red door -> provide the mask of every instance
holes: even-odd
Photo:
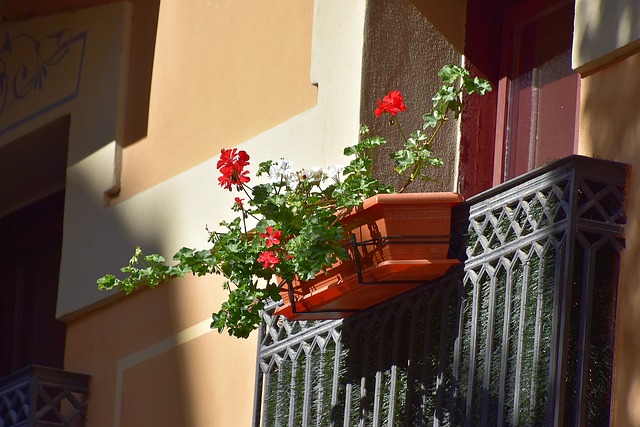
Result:
[[[577,122],[579,106],[579,75],[571,70],[571,52],[574,6],[573,0],[526,0],[515,3],[505,13],[502,41],[503,45],[501,78],[498,89],[498,103],[494,176],[494,185],[577,151]]]

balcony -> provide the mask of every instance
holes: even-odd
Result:
[[[620,255],[624,245],[626,165],[572,155],[473,197],[454,211],[453,251],[464,263],[444,277],[342,321],[292,322],[266,313],[258,350],[255,425],[454,425],[458,426],[609,425],[618,278]]]
[[[84,427],[87,407],[88,383],[89,379],[87,375],[67,372],[62,370],[32,365],[0,380],[0,427]]]

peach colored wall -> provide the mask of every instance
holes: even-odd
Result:
[[[281,60],[282,74],[261,82],[261,64],[253,64],[254,70],[241,70],[243,63],[272,47],[240,40],[228,40],[238,68],[225,77],[224,89],[214,90],[211,74],[221,72],[206,67],[214,38],[196,41],[202,49],[190,48],[190,56],[181,51],[180,29],[211,35],[210,19],[235,2],[210,2],[212,11],[198,3],[191,16],[171,0],[161,2],[151,95],[151,106],[147,138],[124,149],[123,199],[136,179],[137,193],[107,208],[101,205],[103,191],[107,189],[113,175],[115,140],[86,156],[67,170],[67,197],[65,209],[65,230],[58,299],[58,316],[68,322],[65,369],[91,375],[88,426],[230,426],[250,424],[254,392],[257,334],[244,341],[209,331],[209,317],[223,299],[219,278],[187,279],[151,290],[143,290],[127,297],[97,290],[95,279],[124,265],[135,245],[170,256],[181,246],[202,247],[206,246],[206,224],[213,228],[229,214],[234,195],[217,187],[214,156],[225,141],[217,133],[230,132],[240,140],[235,143],[252,154],[252,168],[262,159],[286,156],[300,167],[336,163],[345,145],[353,143],[358,136],[364,1],[344,2],[339,0],[275,2],[267,12],[256,6],[263,21],[250,21],[255,25],[273,29],[295,19],[283,9],[288,4],[296,12],[302,2],[307,15],[305,34],[287,34],[298,39],[275,50],[287,48],[292,62]],[[156,162],[183,161],[183,157],[198,163],[163,179]],[[142,149],[160,151],[160,161],[141,155],[137,160],[138,176],[132,168],[126,176],[127,161],[133,162],[133,151]],[[144,174],[155,174],[155,179],[162,180],[143,192]],[[100,106],[81,104],[74,109],[101,111]],[[259,87],[247,80],[255,77],[263,84]],[[310,82],[317,84],[318,98],[325,101],[315,103],[316,89]],[[307,62],[293,74],[297,63]],[[313,55],[309,52],[313,30]],[[245,116],[244,107],[256,117]],[[265,21],[276,19],[278,26]]]
[[[210,319],[204,314],[213,311],[212,301],[220,300],[221,287],[211,283],[216,277],[186,279],[151,290],[142,290],[115,303],[96,310],[68,324],[65,368],[72,371],[91,373],[90,398],[87,427],[118,426],[244,426],[251,424],[255,374],[256,339],[239,340],[209,329]]]
[[[180,0],[163,0],[160,5],[147,137],[123,149],[120,200],[129,197],[216,155],[222,147],[233,147],[316,104],[317,90],[310,82],[311,45],[313,10],[313,1],[269,1],[255,0],[239,2],[193,2],[188,7]]]
[[[613,426],[640,426],[640,365],[637,358],[640,353],[640,335],[637,330],[640,323],[640,232],[640,100],[640,52],[583,79],[581,91],[580,140],[580,154],[628,163],[632,167],[627,190],[627,203],[626,248],[623,253],[618,294],[617,331],[615,349]]]

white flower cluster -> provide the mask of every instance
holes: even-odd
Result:
[[[292,168],[292,162],[283,159],[277,161],[272,163],[269,170],[269,181],[272,183],[279,183],[283,182],[288,183],[292,179],[295,174]]]
[[[269,172],[269,181],[272,183],[283,183],[292,190],[295,190],[301,181],[307,181],[314,185],[320,185],[328,180],[331,180],[336,183],[341,182],[343,172],[345,168],[343,165],[336,164],[324,169],[318,166],[307,169],[303,169],[295,172],[292,167],[293,163],[284,159],[281,159],[271,164]]]

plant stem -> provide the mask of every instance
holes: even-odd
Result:
[[[336,215],[336,219],[331,223],[329,227],[333,227],[334,226],[339,222],[346,216],[347,216],[347,213],[343,211],[337,214]]]
[[[424,160],[420,159],[415,165],[409,177],[399,191],[399,193],[403,193],[406,188],[418,177],[421,171],[424,167]],[[431,145],[442,126],[448,119],[446,115],[448,111],[448,106],[444,111],[442,119],[438,123],[432,134],[428,140],[422,144],[421,143],[420,149],[424,148],[423,147]],[[398,123],[398,127],[401,133],[402,137],[406,139]]]
[[[407,180],[398,192],[403,193],[408,186],[415,180],[424,166],[424,160],[421,159],[421,160],[416,163],[412,172]]]
[[[243,229],[245,233],[247,233],[247,229],[246,220],[247,214],[245,211],[244,207],[242,207],[242,215]]]
[[[396,125],[405,144],[406,144],[407,140],[407,139],[401,126],[397,117],[398,116],[396,116],[394,121]]]
[[[248,187],[247,185],[243,183],[242,188],[244,192],[249,198],[249,200],[253,200],[252,197],[253,192],[253,188]],[[248,190],[248,188],[251,190],[251,194]]]

